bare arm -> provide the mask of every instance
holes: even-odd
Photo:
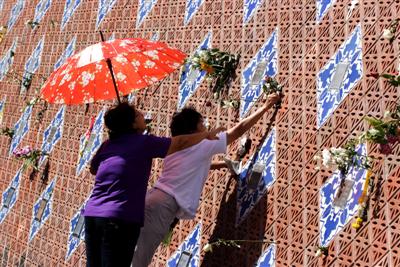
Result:
[[[200,142],[205,139],[213,140],[217,140],[218,138],[216,135],[220,132],[224,131],[226,129],[223,127],[219,127],[219,128],[209,131],[208,131],[197,133],[186,135],[182,135],[174,137],[172,137],[171,142],[171,144],[167,153],[167,155],[169,155],[181,150],[185,149],[199,143]]]
[[[268,96],[268,99],[264,105],[254,113],[249,116],[241,121],[236,125],[232,128],[227,131],[227,142],[228,146],[230,144],[237,139],[253,126],[266,112],[268,110],[281,99],[279,95],[274,93]]]
[[[210,170],[215,170],[223,168],[227,168],[227,163],[226,165],[225,161],[213,161],[211,164]]]

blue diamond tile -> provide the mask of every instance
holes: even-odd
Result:
[[[2,200],[0,208],[0,224],[2,223],[7,215],[11,210],[16,202],[18,198],[20,181],[22,173],[22,168],[21,168],[14,177],[10,184],[4,191],[2,195]]]
[[[153,33],[152,37],[149,39],[152,41],[159,41],[160,38],[160,34],[158,30],[157,32]]]
[[[37,71],[40,66],[41,62],[42,53],[44,45],[44,37],[42,37],[38,43],[36,47],[27,61],[26,61],[24,70],[23,77],[24,78],[31,76]],[[21,85],[20,94],[22,94],[26,92],[27,88],[22,84]]]
[[[185,266],[190,267],[195,267],[199,266],[200,258],[200,250],[201,234],[201,230],[202,226],[200,222],[199,224],[197,224],[195,228],[188,236],[185,240],[179,247],[177,251],[168,259],[167,264],[168,267],[176,267],[183,252],[191,253],[191,257],[188,265]]]
[[[90,161],[100,146],[102,142],[103,130],[103,119],[105,112],[104,108],[102,111],[100,111],[95,120],[90,136],[88,134],[89,128],[87,131],[81,138],[80,141],[79,153],[78,158],[78,162],[76,170],[76,174],[77,176],[81,173],[84,168]]]
[[[256,12],[257,10],[261,5],[264,1],[265,0],[244,0],[244,5],[243,9],[244,11],[243,21],[243,25],[245,25],[251,18]]]
[[[6,76],[9,70],[13,63],[14,59],[14,55],[16,50],[17,44],[17,39],[15,39],[12,45],[6,53],[0,60],[0,82]]]
[[[278,72],[278,30],[276,29],[271,35],[247,66],[244,69],[242,73],[241,103],[240,108],[240,117],[242,118],[246,116],[246,115],[254,104],[260,97],[263,92],[262,88],[263,86],[263,79],[256,83],[254,83],[253,79],[255,75],[262,77],[267,76],[274,77]]]
[[[0,0],[0,12],[3,10],[4,0]]]
[[[358,201],[361,195],[367,172],[365,169],[357,168],[352,168],[346,178],[346,180],[350,180],[354,182],[353,186],[347,199],[346,205],[342,208],[337,207],[333,205],[333,201],[338,192],[341,181],[341,176],[339,171],[336,171],[327,181],[320,190],[320,242],[321,246],[328,246],[329,242],[334,238],[353,217],[358,212]],[[366,145],[360,145],[356,150],[359,155],[366,155]]]
[[[68,260],[85,238],[84,220],[84,216],[82,215],[82,211],[86,205],[87,199],[73,216],[70,222],[69,229],[69,235],[67,243],[67,247],[66,260]]]
[[[258,185],[255,190],[250,190],[248,187],[248,182],[246,178],[249,166],[252,159],[254,155],[249,159],[239,175],[238,185],[237,204],[236,225],[239,225],[246,217],[250,213],[253,208],[264,195],[276,179],[276,131],[277,130],[273,129],[269,134],[265,140],[255,161],[255,163],[262,163],[265,167],[263,173]]]
[[[29,238],[29,242],[31,241],[45,223],[50,216],[52,211],[53,197],[53,193],[55,186],[57,178],[54,178],[51,182],[42,193],[36,202],[33,207],[32,214],[32,221],[30,229]],[[41,212],[41,217],[40,215]]]
[[[62,106],[56,114],[50,124],[45,130],[43,134],[43,142],[41,147],[41,151],[48,154],[52,151],[57,142],[61,139],[63,131],[64,118],[65,112],[65,106]],[[44,160],[47,156],[41,156],[41,157],[39,161],[39,166],[42,164]]]
[[[204,0],[186,0],[186,7],[184,19],[184,25],[186,26],[190,21],[204,2]]]
[[[96,22],[96,30],[100,24],[109,12],[110,12],[117,0],[99,0],[99,7]]]
[[[256,267],[275,267],[276,255],[276,246],[273,244],[268,247],[268,248],[262,255],[258,260],[255,266]]]
[[[152,10],[156,4],[157,2],[157,0],[139,0],[139,4],[136,23],[136,28],[138,28],[146,18]]]
[[[362,55],[362,39],[361,28],[359,25],[351,35],[341,46],[337,52],[321,70],[317,75],[317,126],[319,129],[333,113],[338,106],[354,87],[361,79],[363,74]],[[333,79],[336,76],[341,76],[339,80],[337,81]],[[341,75],[337,75],[336,70],[342,72]],[[346,70],[341,66],[346,66]]]
[[[18,146],[27,132],[29,131],[31,114],[32,112],[32,105],[28,105],[25,109],[22,115],[15,125],[14,128],[15,132],[11,142],[10,147],[9,154],[11,155],[12,153]]]
[[[35,10],[34,20],[32,21],[39,23],[43,18],[50,7],[52,2],[51,0],[40,0],[35,9]]]
[[[25,0],[17,0],[11,11],[11,12],[7,25],[7,31],[11,31],[12,28],[15,24],[21,14],[23,9],[25,5]]]
[[[70,19],[79,6],[82,0],[66,0],[65,4],[62,18],[61,23],[61,30],[63,30]]]
[[[200,71],[196,69],[192,69],[190,64],[185,64],[183,68],[186,70],[182,72],[180,79],[179,89],[178,96],[178,109],[182,109],[191,96],[193,95],[205,77],[206,73],[205,71]],[[211,48],[212,32],[209,32],[204,39],[196,51],[198,51],[202,49],[206,49]]]
[[[319,23],[325,15],[331,6],[334,4],[335,0],[316,0],[316,9],[317,9],[316,13],[316,17],[317,23]]]
[[[6,96],[4,96],[3,100],[0,101],[0,127],[2,124],[4,116],[4,112],[6,100]]]
[[[74,54],[75,50],[76,40],[76,36],[74,36],[71,40],[67,46],[65,50],[58,60],[57,61],[54,66],[54,70],[61,66],[61,65],[65,63],[66,60]]]

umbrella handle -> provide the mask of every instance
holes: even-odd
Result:
[[[107,65],[110,71],[113,83],[117,98],[119,105],[121,102],[115,79],[112,66],[111,60],[108,58],[107,60],[106,58]],[[105,41],[104,36],[101,30],[99,31],[101,38],[102,42],[104,42]]]

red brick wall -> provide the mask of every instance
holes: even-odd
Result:
[[[154,259],[155,266],[162,266],[199,221],[203,224],[202,245],[206,244],[210,237],[238,239],[273,239],[277,245],[276,266],[400,266],[400,193],[399,188],[400,166],[400,147],[396,147],[393,155],[384,157],[378,153],[376,147],[369,147],[370,154],[379,159],[373,168],[382,175],[379,192],[372,199],[368,222],[357,232],[349,224],[330,242],[329,255],[325,258],[314,258],[315,248],[319,243],[319,189],[331,173],[327,171],[315,171],[312,157],[321,149],[342,144],[351,137],[368,128],[362,118],[366,113],[381,117],[385,110],[393,106],[399,96],[398,90],[379,80],[364,77],[318,131],[316,125],[316,75],[359,23],[363,36],[363,61],[364,73],[377,72],[393,72],[397,69],[399,54],[398,40],[391,46],[381,38],[382,31],[395,18],[399,16],[400,4],[398,0],[361,0],[355,7],[350,18],[345,19],[351,0],[337,0],[319,24],[315,19],[316,0],[266,0],[247,25],[242,26],[243,0],[216,1],[206,0],[187,27],[183,25],[185,1],[159,0],[141,27],[135,29],[138,1],[119,0],[100,26],[108,38],[114,31],[116,38],[133,37],[150,38],[154,32],[160,31],[160,40],[189,53],[195,49],[209,30],[213,31],[213,47],[243,55],[238,70],[244,68],[275,28],[279,27],[279,71],[277,78],[285,87],[286,97],[276,120],[277,138],[277,179],[266,195],[237,229],[234,225],[236,210],[236,182],[224,171],[212,171],[203,191],[201,204],[195,220],[182,222],[177,226],[170,246],[159,249]],[[18,200],[0,227],[0,265],[15,266],[24,255],[26,266],[80,266],[85,264],[85,249],[83,243],[67,262],[65,258],[70,219],[88,196],[94,179],[86,169],[79,177],[75,175],[80,136],[88,127],[90,118],[111,102],[93,104],[86,115],[84,106],[67,107],[63,136],[51,154],[50,177],[58,176],[54,196],[53,213],[44,226],[29,244],[28,239],[33,204],[45,187],[39,179],[29,181],[27,171],[23,176]],[[73,36],[77,36],[76,51],[99,41],[100,37],[95,28],[98,1],[84,0],[64,29],[60,32],[60,23],[65,1],[55,0],[37,30],[32,30],[24,22],[32,19],[37,0],[27,1],[19,19],[0,45],[1,57],[7,51],[15,37],[20,37],[12,69],[21,76],[26,61],[40,39],[44,34],[45,42],[41,65],[33,80],[33,84],[27,96],[19,95],[19,84],[7,78],[0,82],[1,97],[7,96],[3,126],[12,127],[21,115],[20,109],[33,97],[35,89],[40,86],[40,75],[47,77],[51,72],[55,63]],[[139,93],[143,110],[156,112],[154,133],[167,136],[171,116],[177,105],[179,74],[175,73],[156,91],[149,89],[146,97]],[[203,266],[253,266],[267,245],[244,244],[241,248],[217,248],[214,253],[202,254]],[[212,98],[204,82],[189,102],[207,115],[211,124],[230,127],[238,121],[236,111],[222,109],[219,105],[204,106]],[[9,140],[0,136],[0,191],[4,191],[21,165],[20,161],[8,156]],[[35,105],[30,130],[21,143],[41,146],[43,132],[54,116],[60,106],[50,105],[41,124],[35,122],[34,117],[41,105]],[[254,145],[262,137],[269,119],[267,115],[250,133]],[[15,0],[5,1],[0,18],[0,23],[5,26]],[[240,74],[232,86],[232,96],[240,97]],[[156,162],[150,182],[155,180],[159,172],[160,162]],[[230,147],[231,156],[236,150],[236,144]]]

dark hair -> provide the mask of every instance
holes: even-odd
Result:
[[[171,135],[174,136],[189,134],[196,132],[198,123],[202,119],[202,115],[198,112],[192,107],[182,109],[180,112],[174,114],[172,118],[172,121],[170,125]]]
[[[104,120],[105,124],[108,129],[110,139],[116,138],[122,134],[129,133],[134,133],[135,129],[133,128],[133,124],[135,120],[135,108],[128,103],[124,102],[109,109],[104,116]]]

